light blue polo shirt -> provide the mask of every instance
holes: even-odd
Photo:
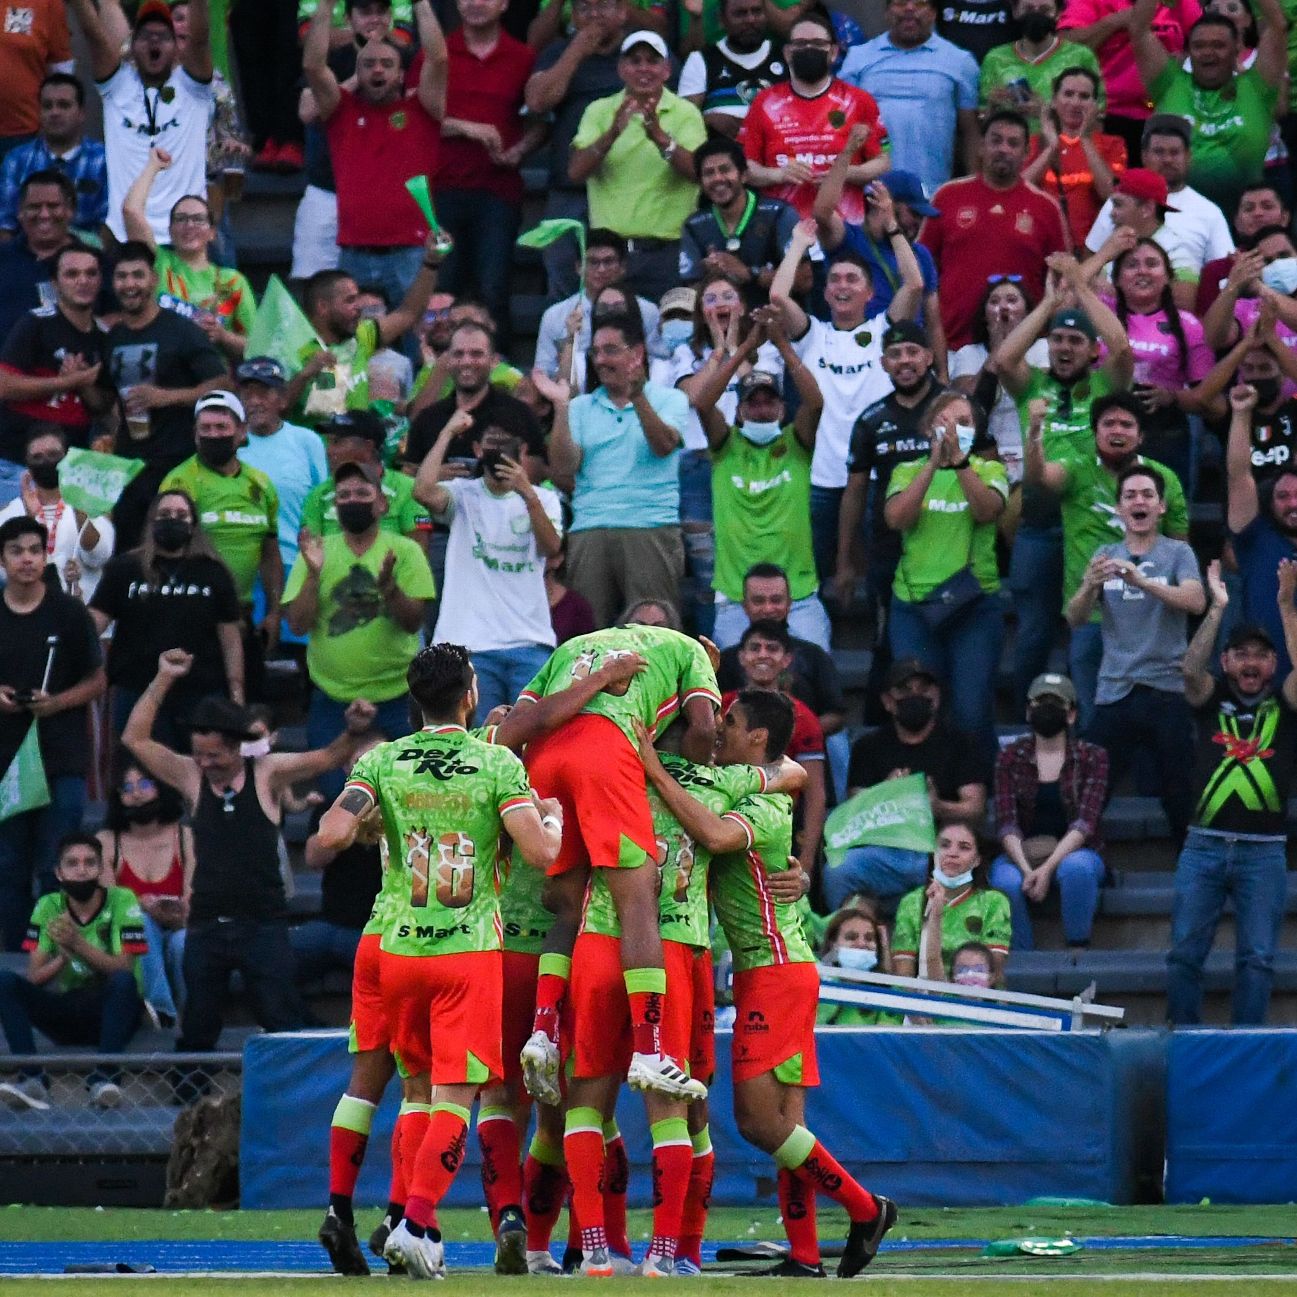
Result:
[[[239,460],[265,473],[275,487],[279,498],[278,539],[285,570],[289,572],[298,553],[298,541],[304,501],[311,490],[330,476],[323,441],[316,432],[301,426],[285,422],[274,433],[262,436],[248,430],[246,444],[237,451]]]
[[[906,50],[894,45],[886,33],[850,50],[839,75],[844,80],[872,94],[887,128],[894,167],[917,174],[929,195],[952,177],[958,110],[978,107],[979,66],[968,52],[934,33],[924,44]]]
[[[615,407],[601,385],[594,393],[575,397],[569,407],[569,420],[572,436],[583,457],[574,482],[572,532],[600,528],[649,528],[675,525],[679,523],[678,447],[665,457],[653,454],[632,406]],[[643,391],[658,416],[683,436],[690,408],[684,392],[649,382]]]

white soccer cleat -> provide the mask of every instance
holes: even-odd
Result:
[[[596,1247],[585,1252],[578,1273],[584,1277],[611,1278],[616,1273],[608,1251],[605,1247]]]
[[[554,1107],[561,1106],[562,1098],[559,1083],[560,1059],[557,1047],[551,1038],[542,1031],[535,1031],[523,1047],[520,1056],[526,1090],[539,1102]]]
[[[528,1249],[526,1257],[527,1273],[531,1275],[554,1276],[562,1277],[563,1272],[562,1267],[554,1259],[548,1250],[538,1251]]]
[[[671,1278],[673,1273],[673,1263],[652,1255],[647,1255],[641,1263],[635,1269],[633,1273],[639,1276],[647,1278]]]
[[[657,1093],[670,1098],[692,1101],[707,1098],[707,1088],[701,1081],[690,1077],[669,1057],[659,1054],[634,1053],[627,1074],[627,1081],[632,1089]]]
[[[402,1266],[411,1278],[425,1280],[444,1279],[446,1275],[444,1259],[444,1244],[426,1236],[419,1238],[410,1233],[403,1219],[389,1235],[383,1251],[384,1259],[392,1266]]]

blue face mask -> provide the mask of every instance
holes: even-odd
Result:
[[[1297,258],[1287,257],[1278,259],[1265,266],[1261,273],[1261,282],[1282,295],[1289,296],[1297,292]]]
[[[839,946],[836,952],[836,961],[839,967],[855,971],[867,972],[871,971],[877,966],[878,958],[876,950],[865,948],[843,947]]]
[[[693,333],[693,322],[686,319],[669,319],[661,323],[659,330],[663,345],[668,355],[672,353],[681,345],[688,343]]]
[[[744,421],[738,425],[738,432],[756,446],[766,446],[777,440],[781,432],[781,426],[777,421],[765,422]]]
[[[966,886],[972,882],[974,874],[971,869],[954,876],[947,875],[938,867],[934,867],[933,876],[943,887],[953,890]]]

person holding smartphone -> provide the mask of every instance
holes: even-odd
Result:
[[[948,694],[954,725],[974,737],[988,768],[995,750],[993,691],[985,686],[998,670],[1003,632],[1002,612],[995,594],[1000,584],[995,555],[995,522],[1005,506],[1009,489],[1005,469],[998,461],[971,453],[987,443],[984,413],[963,393],[951,392],[933,400],[920,425],[931,446],[927,459],[899,463],[892,471],[883,513],[888,526],[901,533],[901,555],[895,575],[888,636],[894,660],[916,659],[931,669]]]

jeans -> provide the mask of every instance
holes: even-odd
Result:
[[[828,615],[818,594],[812,594],[792,602],[787,621],[789,631],[792,636],[811,642],[830,652],[831,626]],[[749,623],[749,618],[742,604],[731,601],[723,595],[717,597],[713,639],[722,650],[738,644]]]
[[[826,736],[825,743],[830,778],[832,783],[834,799],[838,805],[846,800],[847,792],[847,779],[850,756],[850,741],[846,728]]]
[[[1089,943],[1099,900],[1099,892],[1106,870],[1099,853],[1087,848],[1082,848],[1068,854],[1060,862],[1050,885],[1059,889],[1065,938],[1069,945]],[[1022,892],[1023,875],[1016,864],[1005,855],[1000,855],[991,864],[989,879],[991,887],[1005,894],[1010,904],[1012,927],[1012,949],[1029,951],[1035,949],[1028,903]]]
[[[547,304],[553,304],[574,294],[578,290],[580,251],[574,237],[567,237],[556,240],[541,252],[547,280]],[[567,218],[588,222],[588,205],[584,187],[577,189],[551,188],[548,193],[543,215],[544,219]]]
[[[381,252],[370,252],[348,247],[339,248],[338,268],[355,279],[358,285],[380,287],[391,309],[395,309],[400,303],[421,269],[425,253],[421,242],[417,245],[395,247]],[[406,340],[398,340],[392,344],[399,350],[405,350],[415,364],[419,363],[418,353],[406,349]]]
[[[189,925],[184,951],[183,970],[187,993],[177,1048],[179,1052],[208,1051],[215,1049],[223,1026],[223,1010],[231,972],[238,971],[249,996],[255,1021],[267,1032],[298,1030],[305,1020],[295,983],[295,962],[286,926],[277,922],[238,919],[212,920]]]
[[[839,520],[842,500],[846,488],[831,488],[812,485],[810,491],[810,503],[813,553],[818,575],[822,585],[835,574],[839,535]]]
[[[1076,689],[1078,702],[1078,724],[1083,729],[1088,728],[1093,720],[1095,708],[1095,697],[1102,658],[1102,643],[1101,622],[1088,622],[1072,630],[1068,651],[1068,666],[1071,679]]]
[[[472,664],[477,674],[479,694],[476,724],[483,725],[488,714],[496,706],[515,702],[520,692],[547,662],[552,650],[540,645],[524,645],[506,649],[472,652]]]
[[[54,874],[58,841],[66,834],[80,828],[86,800],[86,781],[81,776],[55,776],[48,780],[51,801],[47,806],[18,814],[0,823],[0,938],[6,951],[17,951],[21,948],[33,907],[33,878],[39,895],[58,889]]]
[[[436,208],[440,224],[454,239],[454,247],[438,273],[438,290],[456,297],[475,296],[487,307],[497,324],[500,350],[507,350],[509,331],[509,280],[521,213],[520,205],[505,200],[484,190],[437,189]]]
[[[1020,526],[1014,540],[1007,583],[1012,594],[1017,620],[1017,631],[1013,664],[1015,715],[1025,711],[1027,690],[1032,680],[1047,669],[1061,616],[1063,581],[1063,540],[1061,527],[1043,528]]]
[[[36,1054],[33,1027],[59,1045],[88,1045],[105,1054],[122,1054],[138,1027],[143,1008],[133,971],[117,971],[93,986],[61,992],[49,986],[35,986],[19,973],[0,969],[0,1022],[12,1054]],[[90,1076],[91,1081],[113,1079],[103,1072]]]
[[[826,867],[822,872],[822,890],[826,904],[835,911],[852,895],[863,892],[883,899],[900,896],[918,887],[924,886],[927,880],[929,856],[924,852],[884,846],[862,846],[849,849],[839,865]]]
[[[307,716],[307,735],[308,747],[313,750],[327,746],[345,727],[344,715],[348,704],[331,698],[317,687],[312,693]],[[377,728],[390,740],[411,733],[410,704],[407,693],[393,699],[377,703]],[[343,788],[346,775],[340,770],[332,770],[317,778],[317,787],[330,803]]]
[[[296,962],[296,977],[299,984],[306,984],[319,979],[331,970],[338,969],[350,975],[362,930],[338,925],[322,919],[315,919],[289,930],[289,939]]]
[[[1235,974],[1231,1018],[1233,1025],[1261,1025],[1265,1022],[1273,979],[1273,961],[1283,919],[1286,888],[1286,853],[1284,840],[1252,840],[1190,828],[1176,867],[1171,944],[1168,960],[1168,1018],[1175,1025],[1199,1024],[1202,996],[1202,968],[1213,941],[1227,896],[1232,896],[1235,908]]]
[[[8,460],[0,459],[0,509],[19,498],[21,491],[21,478],[25,470],[25,465]]]
[[[680,514],[682,538],[685,549],[687,569],[693,580],[693,597],[686,616],[696,633],[715,639],[716,597],[713,590],[716,550],[712,500],[710,455],[705,451],[683,451],[679,462]]]
[[[1148,752],[1156,769],[1159,796],[1177,847],[1183,846],[1193,804],[1190,782],[1193,747],[1193,718],[1184,694],[1138,684],[1117,702],[1096,705],[1093,722],[1083,737],[1104,747],[1110,756],[1109,790],[1116,790],[1140,751]]]
[[[985,594],[938,630],[930,628],[917,606],[897,597],[892,600],[889,619],[889,640],[893,661],[914,657],[934,671],[943,685],[946,710],[956,728],[973,738],[988,772],[995,757],[994,700],[1003,636],[1003,614],[997,597]]]
[[[159,1013],[175,1018],[179,1016],[177,1008],[184,1000],[183,961],[186,933],[184,928],[164,928],[152,916],[142,911],[143,925],[148,944],[148,951],[139,958],[145,1001]]]

